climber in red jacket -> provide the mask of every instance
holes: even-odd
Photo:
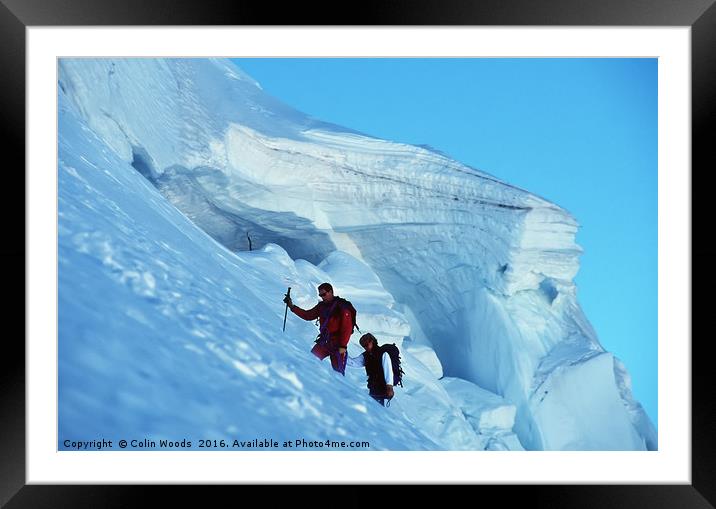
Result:
[[[345,375],[345,371],[347,355],[347,348],[353,329],[353,309],[350,302],[334,295],[332,285],[328,283],[322,283],[318,288],[318,294],[322,301],[309,310],[305,310],[293,304],[290,296],[285,296],[284,301],[292,312],[301,318],[308,321],[319,319],[320,333],[311,352],[322,360],[329,355],[333,369]]]

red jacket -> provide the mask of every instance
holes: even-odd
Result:
[[[328,320],[327,330],[330,335],[331,342],[336,346],[345,348],[348,344],[353,330],[352,318],[350,310],[337,304]],[[324,325],[328,311],[337,297],[334,296],[334,300],[329,303],[320,302],[310,310],[304,310],[294,304],[291,308],[292,312],[303,319],[308,321],[318,319],[321,327]]]

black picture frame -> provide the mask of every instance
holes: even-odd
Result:
[[[551,0],[424,1],[416,0],[366,1],[354,5],[318,2],[282,5],[243,1],[129,0],[114,2],[107,0],[0,0],[0,67],[2,71],[2,153],[17,156],[4,170],[24,188],[25,182],[19,169],[24,167],[26,26],[190,25],[478,25],[631,26],[690,26],[692,32],[692,232],[701,232],[697,225],[703,224],[708,233],[709,212],[696,195],[707,192],[707,186],[693,186],[694,169],[699,167],[701,176],[714,166],[716,70],[716,7],[713,0],[633,0],[623,1]],[[688,485],[553,485],[460,487],[461,491],[478,488],[482,497],[495,492],[500,504],[510,504],[526,499],[538,507],[584,507],[713,508],[716,501],[714,448],[714,406],[712,369],[709,365],[708,339],[692,333],[692,340],[692,483]],[[2,426],[0,436],[0,504],[9,507],[132,507],[150,501],[152,492],[162,496],[166,505],[178,498],[185,502],[206,502],[205,495],[189,495],[187,487],[105,486],[25,485],[25,348],[18,334],[7,334],[0,375],[3,385],[0,408]],[[6,288],[16,290],[5,307],[7,317],[24,316],[25,296],[24,274],[14,268],[23,266],[26,272],[25,223],[16,219],[25,204],[6,199],[17,192],[7,190],[1,203],[7,239],[0,251],[0,261],[6,268]],[[311,488],[294,486],[283,491],[271,490],[271,503],[293,503]],[[714,250],[704,242],[692,251],[692,272],[714,257]],[[365,498],[359,485],[344,489],[340,506],[357,506]],[[704,316],[709,299],[685,297],[693,302],[692,316]],[[699,287],[708,288],[715,277],[708,269],[698,272]],[[241,497],[247,500],[249,487],[242,486]],[[211,487],[214,497],[218,488],[224,493],[227,487]],[[423,492],[415,486],[414,495]]]

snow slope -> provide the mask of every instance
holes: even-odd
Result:
[[[370,432],[371,449],[655,449],[656,433],[640,405],[631,396],[628,373],[617,359],[605,352],[579,306],[573,281],[581,251],[574,241],[578,225],[568,213],[554,204],[425,148],[389,142],[310,118],[266,95],[255,81],[226,60],[101,59],[59,61],[59,252],[60,436],[108,429],[172,437],[200,429],[217,436],[293,436],[298,429],[307,435],[356,436]],[[317,301],[315,286],[328,280],[357,307],[359,327],[402,347],[407,381],[388,410],[380,408],[365,394],[364,373],[349,371],[343,379],[308,354],[316,327],[291,315],[284,334],[282,294],[291,285],[295,303],[307,308]],[[495,405],[514,415],[497,426],[483,426]],[[350,354],[361,352],[354,334]]]

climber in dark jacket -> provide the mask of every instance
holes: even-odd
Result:
[[[357,357],[348,358],[347,364],[352,367],[364,367],[368,378],[368,387],[370,396],[384,406],[386,400],[390,401],[394,397],[393,380],[393,370],[390,355],[378,343],[377,339],[371,334],[367,333],[362,336],[359,341],[360,344],[366,351]]]

